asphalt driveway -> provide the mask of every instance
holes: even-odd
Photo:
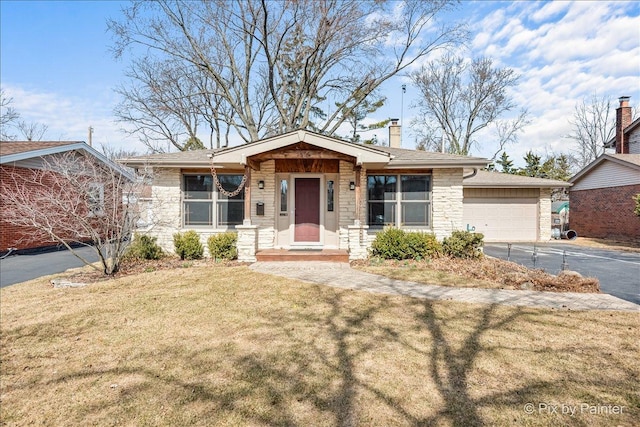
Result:
[[[563,268],[563,254],[567,269],[579,272],[584,276],[599,278],[601,291],[640,305],[640,253],[633,253],[610,249],[588,248],[564,242],[560,243],[513,243],[509,254],[507,243],[485,243],[484,248],[485,254],[505,260],[509,256],[510,260],[529,267],[534,267],[534,248],[535,250],[535,266],[553,274],[559,273]]]
[[[23,255],[11,255],[4,259],[0,260],[0,287],[11,285],[44,276],[59,273],[65,271],[70,268],[82,267],[84,264],[68,250],[60,250],[35,254]],[[81,256],[91,262],[97,262],[98,258],[93,249],[88,247],[83,247],[75,249]]]

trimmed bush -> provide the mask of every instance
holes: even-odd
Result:
[[[127,256],[135,259],[154,260],[158,260],[164,256],[162,249],[157,243],[157,238],[142,234],[135,233],[133,241],[128,249]]]
[[[407,258],[408,249],[404,231],[393,227],[389,227],[378,233],[371,245],[371,251],[372,255],[385,259],[394,259],[399,260]]]
[[[407,258],[418,260],[429,258],[436,256],[442,252],[442,246],[433,233],[413,232],[405,232],[405,238],[407,249]]]
[[[378,257],[385,259],[393,259],[397,260],[412,259],[420,260],[434,256],[441,252],[441,246],[434,235],[430,233],[414,232],[408,232],[395,228],[387,228],[376,235],[376,237],[372,243],[372,255]]]
[[[237,234],[231,231],[209,236],[207,243],[210,256],[215,260],[221,259],[224,260],[233,260],[237,258]]]
[[[450,237],[443,240],[442,247],[445,254],[458,258],[478,258],[482,256],[481,248],[483,244],[484,235],[481,233],[472,233],[468,231],[454,231]]]
[[[199,235],[195,231],[191,230],[184,233],[177,233],[173,235],[174,246],[177,254],[183,260],[194,260],[203,258],[204,248],[202,244],[201,244]]]

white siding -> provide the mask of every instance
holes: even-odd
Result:
[[[637,129],[629,135],[629,153],[632,154],[640,154],[640,128],[638,129]]]
[[[617,163],[606,160],[597,166],[571,187],[570,191],[574,191],[621,186],[634,185],[640,184],[640,174],[638,171]]]

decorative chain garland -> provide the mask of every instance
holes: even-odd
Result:
[[[237,196],[242,190],[246,182],[247,178],[246,174],[244,174],[240,183],[237,189],[232,192],[230,192],[224,189],[219,180],[214,165],[213,158],[212,156],[211,163],[211,170],[214,182],[220,193],[230,198]]]

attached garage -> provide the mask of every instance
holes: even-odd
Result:
[[[487,242],[515,242],[549,240],[551,236],[551,189],[570,186],[566,182],[483,171],[479,171],[475,176],[465,179],[464,184],[463,215],[464,223],[467,230],[483,233]]]
[[[473,197],[474,193],[479,193],[471,189],[465,189],[463,216],[467,229],[483,233],[486,241],[534,241],[538,239],[538,198],[529,198]],[[487,193],[495,193],[501,191],[486,190]]]

